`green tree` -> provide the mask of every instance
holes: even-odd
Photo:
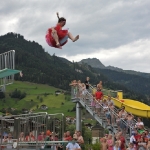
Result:
[[[0,99],[6,98],[5,97],[5,93],[0,91]]]

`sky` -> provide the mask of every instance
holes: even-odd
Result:
[[[52,55],[55,53],[56,57],[57,56],[63,57],[71,61],[79,61],[83,59],[90,58],[96,58],[100,60],[105,66],[109,65],[121,68],[125,70],[133,70],[142,72],[146,72],[150,73],[150,22],[149,15],[150,17],[150,0],[1,0],[0,11],[0,35],[3,35],[9,32],[14,32],[23,35],[25,39],[32,41],[38,42],[44,49]],[[62,49],[58,49],[54,48],[48,46],[45,40],[45,36],[47,29],[56,25],[58,20],[57,21],[56,12],[59,12],[60,17],[65,17],[67,21],[64,29],[69,28],[69,32],[70,32],[75,36],[79,34],[80,38],[77,42],[73,42],[69,40],[67,44]]]

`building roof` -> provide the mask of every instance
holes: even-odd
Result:
[[[6,68],[7,69],[0,70],[0,78],[2,78],[12,75],[16,74],[22,71],[18,70],[15,70]]]

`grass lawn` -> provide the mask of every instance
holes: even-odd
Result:
[[[67,110],[72,110],[75,105],[75,104],[71,102],[70,95],[67,95],[66,101],[65,98],[66,97],[64,94],[60,94],[57,96],[55,95],[55,91],[58,90],[62,91],[61,89],[57,89],[57,88],[46,85],[41,84],[37,84],[28,82],[15,81],[14,84],[10,85],[9,84],[6,88],[6,94],[5,92],[6,97],[5,99],[1,99],[0,102],[0,109],[5,108],[15,108],[18,110],[22,110],[23,108],[35,110],[33,111],[37,112],[41,112],[44,111],[39,108],[42,104],[45,104],[48,108],[46,111],[46,112],[51,113],[63,113],[68,116],[75,116],[75,112],[71,112]],[[9,94],[16,89],[22,91],[20,92],[24,92],[27,94],[26,97],[20,100],[19,99],[11,98],[9,95]],[[49,95],[44,94],[46,93],[49,93]]]

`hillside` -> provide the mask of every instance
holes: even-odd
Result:
[[[110,66],[106,66],[103,64],[102,63],[99,59],[95,58],[86,58],[88,59],[83,59],[77,63],[80,63],[78,64],[85,63],[89,65],[94,68],[104,69],[115,70],[113,71],[123,72],[129,74],[136,75],[148,78],[150,78],[150,73],[146,73],[132,70],[124,70],[120,68],[114,66],[108,65]]]
[[[83,59],[80,63],[79,61],[79,65],[81,62],[91,66],[100,74],[102,74],[110,80],[115,83],[120,84],[124,86],[128,89],[134,91],[136,93],[138,93],[143,94],[148,96],[148,100],[149,100],[150,94],[150,75],[149,73],[145,73],[128,70],[124,70],[116,67],[111,66],[105,67],[104,66],[98,59],[94,58],[92,59]],[[104,67],[101,67],[102,66]]]
[[[27,81],[30,82],[42,84],[46,84],[58,88],[66,90],[70,90],[69,84],[72,80],[76,79],[77,80],[81,80],[83,83],[88,75],[90,78],[90,83],[94,85],[98,83],[101,79],[103,82],[103,86],[110,89],[117,90],[123,90],[124,94],[124,96],[133,99],[142,100],[140,99],[145,99],[146,102],[146,97],[140,93],[136,93],[129,89],[123,85],[116,83],[101,72],[84,63],[80,64],[75,62],[71,62],[63,58],[55,56],[56,55],[51,55],[45,51],[43,47],[34,41],[29,41],[25,39],[22,35],[14,33],[8,33],[8,34],[1,36],[0,37],[0,53],[2,53],[10,50],[13,49],[16,51],[15,63],[16,69],[24,71],[23,72],[23,78],[20,78],[19,75],[15,75],[15,80]]]
[[[150,96],[150,78],[147,78],[133,74],[129,74],[122,72],[120,72],[108,69],[100,69],[100,73],[102,73],[106,76],[111,80],[116,83],[122,84],[123,85],[127,87],[129,87],[127,88],[134,91],[134,92],[143,94],[148,95]]]
[[[10,111],[15,114],[18,113],[22,113],[23,111],[21,110],[31,110],[34,112],[38,112],[45,111],[49,113],[64,113],[67,117],[67,115],[71,116],[75,116],[75,111],[71,111],[75,106],[75,104],[70,101],[70,95],[64,95],[63,93],[56,95],[55,92],[56,91],[58,90],[63,91],[61,90],[51,86],[41,84],[37,84],[28,82],[24,82],[16,81],[12,84],[6,87],[7,89],[6,94],[5,92],[6,97],[5,98],[0,100],[0,110],[3,112],[7,111],[4,109],[7,109],[9,113]],[[10,97],[10,93],[12,93],[16,89],[26,93],[27,94],[25,98],[21,99],[16,98],[12,98]],[[42,105],[46,105],[48,108],[47,110],[43,110],[39,107]],[[15,109],[14,112],[10,110],[11,108]]]

